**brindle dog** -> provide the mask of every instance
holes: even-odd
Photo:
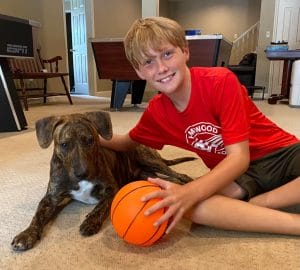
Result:
[[[110,116],[107,112],[100,111],[81,114],[74,114],[63,116],[55,116],[41,119],[36,122],[36,132],[39,145],[43,148],[47,148],[54,140],[54,149],[50,169],[50,178],[46,194],[40,202],[29,227],[15,237],[12,242],[12,248],[16,251],[22,251],[32,248],[41,237],[44,228],[67,203],[74,199],[89,204],[97,204],[94,208],[86,217],[80,227],[80,233],[85,236],[93,235],[99,231],[104,221],[108,216],[113,197],[120,188],[131,181],[164,175],[167,180],[182,184],[186,183],[192,180],[188,175],[178,173],[167,166],[195,159],[191,157],[185,157],[172,160],[166,160],[161,157],[158,152],[150,148],[140,145],[133,150],[125,152],[118,152],[102,147],[99,142],[99,134],[106,139],[110,139],[112,135],[112,128]]]

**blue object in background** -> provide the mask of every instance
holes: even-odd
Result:
[[[268,45],[266,48],[267,51],[284,51],[289,49],[288,45]]]
[[[190,30],[185,30],[185,35],[190,36],[197,35],[201,35],[201,30],[199,29],[188,29]]]

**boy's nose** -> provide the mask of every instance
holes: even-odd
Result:
[[[160,61],[162,60],[158,61],[157,60],[158,72],[161,73],[165,73],[163,72],[167,71],[168,68],[164,62],[165,61]]]

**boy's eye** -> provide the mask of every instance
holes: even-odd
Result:
[[[173,53],[171,51],[167,51],[164,53],[164,57],[167,58],[171,57]]]
[[[144,61],[144,65],[150,65],[152,63],[152,59],[148,59]]]

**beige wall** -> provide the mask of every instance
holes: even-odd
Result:
[[[40,22],[41,18],[41,6],[39,1],[37,0],[30,0],[26,2],[24,1],[16,0],[13,0],[9,1],[0,1],[0,13],[3,14],[14,17],[16,17],[28,20],[33,20],[39,22]],[[39,43],[38,37],[39,29],[40,28],[34,27],[33,30],[34,47],[36,50],[36,48]]]
[[[42,53],[45,58],[50,57],[57,55],[65,56],[66,52],[66,48],[64,34],[64,16],[63,11],[62,0],[28,0],[24,1],[20,0],[0,0],[0,7],[1,13],[6,15],[13,16],[25,19],[29,19],[37,21],[42,25],[39,31],[39,44],[42,49]],[[62,70],[66,71],[65,63],[63,63]]]
[[[1,0],[0,3],[0,13],[6,15],[17,17],[25,19],[30,19],[38,21],[40,21],[41,17],[41,1],[39,0],[28,0],[24,1],[20,0]]]
[[[41,27],[38,32],[38,46],[40,46],[42,50],[42,56],[45,58],[49,58],[58,55],[62,56],[63,60],[60,64],[60,71],[67,71],[67,66],[66,51],[64,17],[62,0],[28,0],[24,1],[20,0],[0,0],[0,9],[2,14],[27,19],[38,21],[41,25]],[[60,86],[61,89],[60,81],[52,80],[49,82],[50,90]]]
[[[41,26],[40,36],[41,46],[43,49],[44,53],[43,53],[46,57],[50,57],[56,55],[61,55],[64,59],[64,65],[66,65],[66,48],[67,48],[65,36],[66,31],[65,30],[65,20],[64,16],[65,16],[63,9],[63,0],[50,0],[52,1],[44,0],[40,0],[41,4],[41,21],[42,28]]]
[[[142,8],[141,4],[141,0],[115,0],[111,1],[107,0],[94,0],[95,24],[95,37],[99,38],[112,37],[123,37],[134,20],[141,17],[141,12]]]
[[[234,40],[234,34],[240,35],[251,26],[260,20],[260,26],[257,55],[256,85],[266,86],[268,93],[269,91],[269,76],[270,62],[266,57],[264,51],[267,45],[269,45],[272,40],[275,6],[276,0],[229,0],[225,1],[221,0],[203,0],[199,1],[191,0],[171,0],[169,3],[169,16],[175,19],[187,29],[190,28],[194,28],[201,29],[203,34],[220,33],[230,40]],[[266,36],[266,31],[269,31],[271,35],[268,39]]]
[[[276,1],[272,0],[262,0],[261,11],[260,28],[258,44],[257,57],[256,81],[256,85],[266,86],[268,92],[271,93],[269,86],[269,79],[270,61],[266,57],[264,51],[267,45],[269,45],[272,40],[273,29],[274,21],[275,5]],[[268,39],[265,35],[268,30],[270,32],[270,36]]]
[[[201,29],[203,34],[209,34],[220,33],[224,35],[227,39],[232,40],[234,39],[234,34],[240,35],[252,25],[259,21],[261,0],[206,0],[197,1],[193,0],[173,1],[175,0],[169,2],[169,13],[170,17],[176,20],[186,29]]]
[[[160,0],[160,11],[162,16],[168,16],[177,20],[186,28],[200,28],[203,32],[203,34],[220,33],[224,34],[229,40],[233,40],[233,35],[242,33],[257,21],[261,19],[261,27],[258,56],[259,65],[258,70],[257,81],[263,85],[268,85],[268,79],[269,63],[265,58],[263,50],[270,40],[265,39],[263,33],[267,28],[272,34],[274,6],[274,0],[203,0],[199,1],[193,0]],[[40,43],[42,47],[44,56],[49,57],[56,55],[61,55],[64,59],[62,70],[67,70],[66,55],[65,28],[63,8],[63,0],[0,0],[0,9],[2,14],[39,21],[41,25],[39,37]],[[94,36],[90,33],[88,38],[123,37],[133,21],[141,16],[142,9],[141,4],[142,0],[94,0],[94,17],[95,27]],[[111,90],[111,81],[97,80],[97,91]],[[260,2],[263,6],[260,15]]]
[[[159,14],[160,16],[169,17],[169,11],[171,3],[167,0],[160,0],[159,3]]]
[[[142,11],[142,5],[141,0],[115,0],[111,1],[103,0],[94,0],[94,10],[95,32],[95,38],[119,38],[124,37],[128,29],[135,19],[141,17]],[[111,90],[112,84],[110,80],[101,80],[97,79],[97,91],[107,91]]]
[[[67,71],[67,55],[65,35],[65,25],[63,7],[63,0],[25,0],[0,0],[0,9],[2,14],[13,16],[25,19],[29,19],[37,21],[41,23],[41,28],[39,31],[39,42],[42,49],[42,53],[45,58],[60,55],[63,57],[63,61],[60,66],[62,71]],[[136,18],[141,17],[141,0],[115,0],[111,1],[103,0],[94,0],[94,11],[95,33],[93,37],[91,33],[87,38],[123,37],[131,24]],[[110,81],[102,80],[97,80],[97,91],[111,90],[111,85]],[[51,83],[50,88],[58,87],[58,83]]]

